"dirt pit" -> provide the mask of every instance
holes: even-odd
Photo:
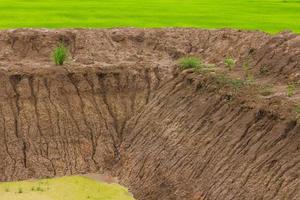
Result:
[[[101,174],[105,173],[115,177],[132,192],[137,200],[177,199],[198,200],[281,199],[296,200],[300,199],[300,132],[298,106],[300,95],[297,86],[300,82],[300,36],[287,32],[272,36],[265,33],[233,30],[169,29],[133,29],[21,30],[0,31],[0,181],[8,181],[93,173]],[[191,70],[178,70],[178,59],[185,56],[196,56],[205,63],[214,65],[214,71],[207,73]],[[54,66],[51,55],[56,45],[62,42],[71,50],[65,66]],[[235,59],[235,67],[228,71],[224,62],[228,58]],[[294,84],[293,95],[287,95],[287,87]]]

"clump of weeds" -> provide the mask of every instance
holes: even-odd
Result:
[[[53,54],[53,58],[56,65],[63,65],[68,55],[68,50],[63,43],[60,43],[54,50]]]
[[[225,67],[230,71],[231,71],[235,68],[236,60],[231,57],[227,57],[224,61]]]
[[[182,70],[188,69],[192,69],[196,72],[201,73],[206,73],[213,72],[215,69],[215,65],[211,64],[206,64],[202,62],[203,61],[195,57],[184,57],[179,60],[179,68]]]
[[[179,67],[181,70],[190,69],[196,69],[200,68],[202,64],[201,60],[197,59],[199,58],[193,57],[185,57],[179,60]]]

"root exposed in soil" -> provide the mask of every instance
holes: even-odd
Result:
[[[127,29],[85,30],[12,30],[0,31],[0,181],[7,181],[91,173],[109,173],[118,177],[119,181],[128,187],[137,199],[153,200],[162,199],[226,199],[300,199],[300,127],[295,116],[294,106],[300,98],[298,89],[293,97],[286,97],[284,89],[286,85],[292,82],[296,84],[300,83],[300,36],[290,33],[283,33],[273,36],[260,32],[224,30],[174,29]],[[212,77],[189,70],[178,71],[177,60],[184,56],[195,56],[207,63],[214,64],[218,70],[224,70],[224,59],[230,57],[236,59],[236,66],[231,73],[232,78],[243,78],[243,66],[250,66],[249,71],[254,77],[257,85],[272,84],[275,90],[271,95],[263,96],[257,93],[253,87],[244,87],[238,91],[220,84]],[[50,53],[59,42],[67,45],[70,51],[70,55],[64,66],[54,66]]]

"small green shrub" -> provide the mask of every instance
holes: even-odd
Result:
[[[5,192],[10,192],[9,188],[5,188]]]
[[[60,44],[54,49],[53,58],[54,56],[54,61],[56,65],[63,65],[66,59],[68,54],[68,49],[63,45],[65,44],[60,43],[62,44]]]
[[[236,60],[230,57],[226,58],[224,61],[225,67],[229,69],[229,71],[232,71],[234,69],[236,62]]]
[[[296,84],[295,83],[291,83],[287,85],[287,96],[289,97],[293,97],[291,96],[295,95],[296,88]]]
[[[198,58],[192,57],[185,57],[179,60],[179,66],[181,70],[190,69],[197,69],[201,67],[202,66],[202,62]]]

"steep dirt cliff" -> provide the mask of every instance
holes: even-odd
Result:
[[[259,32],[223,30],[173,29],[111,29],[107,30],[14,30],[0,31],[0,180],[5,181],[96,172],[110,172],[118,177],[122,183],[129,187],[137,199],[293,199],[300,199],[300,128],[295,116],[295,105],[300,97],[298,90],[292,98],[287,98],[283,89],[292,80],[295,84],[300,82],[300,36],[288,33],[272,36]],[[230,73],[233,78],[242,77],[244,64],[251,66],[249,70],[255,78],[256,84],[274,84],[275,94],[266,97],[260,95],[255,87],[244,87],[237,91],[225,85],[220,84],[209,76],[187,70],[182,72],[177,70],[177,60],[186,55],[194,55],[208,63],[215,64],[219,71],[224,69],[224,58],[231,57],[237,60],[236,68]],[[59,42],[65,43],[70,50],[69,61],[62,67],[52,65],[51,52]]]
[[[111,69],[90,68],[86,69],[72,69],[72,73],[66,68],[60,68],[35,71],[35,73],[2,73],[1,78],[1,101],[0,105],[1,121],[1,167],[1,180],[25,179],[33,177],[54,176],[67,174],[82,173],[110,169],[120,159],[119,146],[123,138],[123,131],[126,122],[137,110],[148,102],[151,91],[155,89],[156,85],[161,77],[157,68],[151,69],[143,68],[135,69],[115,67]]]
[[[214,82],[194,74],[180,74],[174,81],[167,84],[156,93],[150,103],[145,106],[143,110],[134,116],[126,126],[126,135],[121,150],[122,160],[121,176],[125,183],[133,188],[137,197],[143,199],[299,199],[299,170],[300,126],[289,114],[292,110],[275,98],[271,100],[258,99],[255,93],[242,92],[238,95],[233,95],[228,91],[219,91]]]

